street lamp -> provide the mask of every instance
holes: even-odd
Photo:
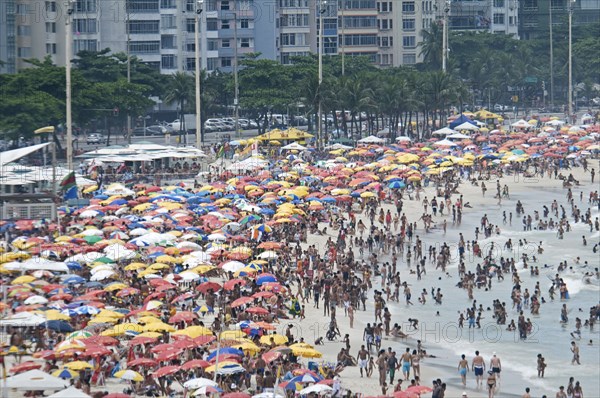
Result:
[[[572,70],[572,20],[573,10],[576,0],[570,0],[568,10],[568,30],[569,28],[568,37],[568,93],[568,112],[571,123],[573,123],[572,116],[573,118],[573,103]]]
[[[201,66],[201,60],[199,54],[200,49],[199,40],[200,21],[202,10],[204,0],[198,0],[197,2],[195,24],[195,83],[196,117],[196,148],[201,149],[203,142],[201,112],[201,95],[200,88],[201,80],[200,76]]]
[[[450,9],[450,1],[446,0],[444,9],[443,30],[443,46],[442,71],[446,72],[447,66],[448,40],[449,31],[448,30],[448,17]]]
[[[317,141],[318,144],[322,137],[322,99],[321,86],[323,78],[322,62],[323,52],[324,51],[323,34],[324,25],[323,14],[325,13],[327,4],[327,0],[321,0],[320,3],[318,12],[320,25],[319,28],[319,37],[318,60],[318,100],[319,98],[318,107],[318,120]]]
[[[66,140],[66,147],[67,167],[69,170],[73,170],[73,147],[72,124],[72,115],[71,104],[72,100],[71,77],[72,40],[72,28],[71,23],[75,0],[67,0],[67,12],[65,25],[66,29],[65,57],[66,87]]]

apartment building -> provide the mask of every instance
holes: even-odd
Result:
[[[71,27],[73,35],[73,54],[85,50],[95,51],[108,48],[115,52],[127,52],[138,57],[164,74],[170,74],[179,71],[193,71],[195,67],[195,22],[197,5],[195,0],[115,0],[110,2],[98,0],[76,0],[72,7]],[[59,65],[65,65],[65,46],[67,14],[67,7],[64,2],[49,0],[7,0],[14,3],[14,8],[2,7],[7,16],[1,20],[15,23],[1,23],[2,36],[8,39],[14,36],[14,46],[10,46],[10,40],[2,39],[0,59],[12,61],[3,68],[3,72],[13,72],[28,65],[23,61],[28,58],[43,58],[48,55]],[[201,54],[202,66],[210,71],[218,69],[231,71],[236,51],[240,55],[254,51],[254,10],[252,0],[209,0],[204,2],[200,25],[201,33]]]
[[[569,7],[572,7],[573,15],[572,22],[574,26],[584,26],[588,24],[598,23],[600,20],[600,0],[577,0],[573,2],[569,0],[520,0],[519,5],[520,9],[519,30],[520,37],[524,39],[533,39],[547,36],[549,31],[551,17],[553,26],[566,24],[568,17]]]
[[[449,2],[449,30],[478,31],[487,31],[492,33],[513,35],[518,38],[518,24],[519,0],[453,0]],[[438,0],[438,10],[442,10],[445,6],[444,1]]]

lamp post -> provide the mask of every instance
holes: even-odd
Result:
[[[317,145],[322,138],[322,98],[321,87],[323,78],[322,61],[323,53],[324,49],[323,42],[323,34],[324,24],[323,15],[326,10],[327,0],[321,0],[319,6],[318,12],[319,18],[319,32],[318,65],[318,114]]]
[[[448,17],[450,9],[450,2],[447,0],[445,2],[444,10],[443,27],[443,43],[442,71],[445,72],[447,68],[447,64],[448,42],[448,33],[449,35],[448,26]]]
[[[554,102],[554,69],[553,71],[554,65],[554,57],[553,52],[554,54],[553,45],[553,26],[552,5],[550,0],[549,5],[549,31],[550,53],[549,52],[550,59],[550,104],[552,109]]]
[[[234,18],[234,63],[233,67],[234,79],[234,121],[235,137],[240,137],[239,120],[239,91],[238,68],[238,41],[237,32],[238,14],[236,9],[233,14]],[[236,4],[238,2],[233,2]],[[233,7],[237,7],[236,5]]]
[[[201,14],[203,10],[203,4],[204,0],[198,0],[197,2],[195,24],[195,98],[196,104],[195,108],[196,112],[196,148],[201,149],[203,141],[201,111],[201,93],[200,89],[201,79],[200,72],[201,74],[201,60],[199,55],[200,53],[200,40],[199,35]]]
[[[568,116],[572,124],[574,121],[570,119],[573,117],[573,101],[572,72],[572,18],[574,5],[576,0],[570,0],[568,10],[568,73]]]
[[[72,20],[72,15],[74,11],[74,0],[68,0],[67,5],[67,12],[65,26],[66,26],[65,61],[66,95],[66,147],[67,167],[69,170],[73,170],[73,146],[72,123],[72,103],[71,72],[72,44],[72,28],[71,24]]]
[[[131,67],[130,44],[130,8],[127,0],[125,1],[126,13],[126,40],[127,72],[127,81],[129,85],[131,82]],[[127,130],[126,135],[128,144],[131,144],[132,134],[131,117],[130,110],[128,110],[127,115]]]

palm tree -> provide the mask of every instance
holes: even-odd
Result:
[[[177,72],[169,77],[168,82],[167,90],[164,101],[168,104],[177,103],[179,112],[180,126],[180,136],[184,136],[185,128],[185,105],[194,98],[194,80],[192,76],[181,72]],[[201,126],[197,126],[197,128],[201,128]]]
[[[443,44],[442,25],[438,22],[432,22],[429,29],[423,29],[422,32],[423,41],[419,44],[421,48],[420,53],[424,58],[424,63],[429,65],[431,69],[436,70],[441,69],[442,63]]]

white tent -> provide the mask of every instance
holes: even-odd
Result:
[[[292,142],[292,143],[282,147],[282,149],[287,150],[297,150],[302,151],[307,149],[307,147],[301,145],[296,142]]]
[[[533,127],[528,122],[522,119],[516,122],[512,123],[511,126],[517,128],[526,128]]]
[[[451,134],[445,137],[448,139],[466,139],[470,138],[470,136],[460,133],[453,133],[455,134]]]
[[[445,140],[438,141],[433,144],[433,145],[438,146],[446,146],[451,147],[449,146],[454,146],[458,145],[456,143],[449,140],[447,139],[443,139]]]
[[[382,138],[377,137],[373,135],[372,135],[357,141],[359,142],[357,143],[363,143],[367,144],[370,143],[377,144],[385,142],[386,141]]]
[[[67,266],[64,262],[58,262],[38,257],[33,257],[22,262],[14,261],[3,265],[5,269],[12,271],[28,271],[45,270],[53,272],[68,272],[69,270]]]
[[[91,396],[78,389],[74,387],[70,387],[49,396],[48,398],[91,398]]]
[[[476,131],[480,128],[468,122],[465,122],[454,128],[454,130],[458,131],[465,130]]]
[[[46,318],[42,316],[28,312],[20,312],[4,319],[0,320],[0,327],[8,326],[15,327],[33,327],[38,326],[46,322]]]
[[[7,164],[19,159],[32,153],[49,145],[51,143],[45,143],[12,150],[6,151],[0,153],[0,166]]]
[[[36,391],[43,390],[56,390],[63,389],[69,385],[69,382],[53,376],[40,370],[36,369],[13,376],[6,379],[6,384],[7,388],[14,388],[20,390],[32,390]]]
[[[455,132],[454,130],[447,127],[443,127],[443,128],[437,130],[432,133],[432,135],[445,135],[454,134]]]
[[[410,142],[411,140],[411,138],[406,136],[398,136],[397,138],[396,136],[396,141],[399,142]]]
[[[336,143],[325,147],[326,150],[335,150],[342,149],[345,150],[354,148],[351,146],[344,145],[340,143]]]

